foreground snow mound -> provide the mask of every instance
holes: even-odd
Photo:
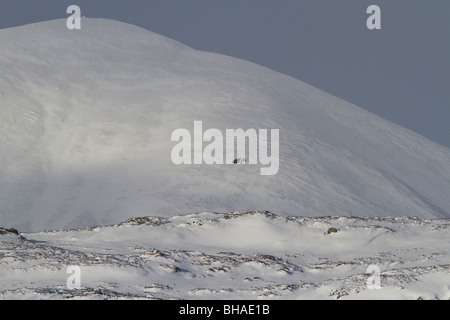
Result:
[[[0,298],[31,299],[285,299],[450,299],[450,219],[419,220],[411,218],[317,217],[298,217],[278,215],[266,212],[256,212],[219,214],[206,212],[168,218],[152,217],[135,218],[115,225],[67,230],[59,230],[34,233],[23,233],[24,239],[0,238]],[[80,267],[80,288],[76,289],[67,288],[68,266]],[[373,274],[367,274],[369,266],[379,268],[380,289],[370,289],[367,284]]]
[[[248,62],[216,54],[200,52],[146,30],[118,22],[100,19],[83,19],[81,30],[67,30],[65,19],[0,30],[0,224],[26,231],[82,227],[117,223],[131,217],[152,215],[166,217],[189,212],[213,211],[224,212],[268,209],[275,212],[301,216],[351,215],[378,216],[416,216],[422,218],[450,217],[450,150],[297,80]],[[185,128],[192,132],[196,120],[202,121],[204,129],[280,129],[280,165],[278,175],[260,176],[260,165],[173,165],[170,152],[176,143],[170,140],[175,129]]]

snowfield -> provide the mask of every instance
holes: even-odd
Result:
[[[300,81],[246,61],[216,54],[197,51],[177,42],[131,25],[103,19],[83,19],[81,30],[67,30],[65,19],[0,30],[0,225],[25,231],[85,227],[117,223],[136,216],[171,216],[203,211],[220,212],[268,210],[276,213],[298,216],[406,216],[426,219],[450,217],[450,150],[427,139]],[[260,165],[173,165],[170,154],[176,143],[171,141],[171,133],[180,127],[193,131],[194,121],[202,121],[204,128],[215,128],[223,132],[227,129],[278,129],[280,136],[280,161],[278,174],[272,176],[260,176]]]
[[[411,218],[299,217],[277,215],[269,212],[204,213],[176,216],[170,218],[150,217],[136,218],[114,225],[79,229],[0,235],[0,299],[400,299],[450,299],[450,290],[449,219],[420,220]],[[67,284],[69,266],[80,266],[80,289],[68,289]],[[368,289],[367,280],[373,275],[366,272],[370,264],[380,267],[380,289]],[[333,227],[337,232],[327,233]]]
[[[202,52],[138,27],[110,20],[82,18],[82,30],[67,30],[65,19],[0,30],[0,299],[367,299],[450,299],[450,150],[423,137],[298,80],[254,64],[218,54]],[[279,171],[275,176],[260,176],[261,165],[175,165],[170,157],[176,142],[171,141],[171,134],[182,127],[192,132],[195,121],[201,121],[205,129],[279,130]],[[81,267],[81,289],[67,288],[68,266]],[[368,289],[368,266],[379,266],[381,289]]]

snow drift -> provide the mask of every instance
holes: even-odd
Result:
[[[293,217],[264,212],[236,212],[223,214],[205,213],[175,216],[169,218],[149,217],[133,218],[115,225],[47,232],[0,235],[0,299],[409,299],[437,299],[446,300],[450,298],[449,219],[420,220],[412,218],[364,217]],[[80,278],[78,290],[67,286],[69,266],[78,266]],[[379,270],[379,289],[373,289],[369,266],[377,266]],[[328,234],[334,228],[337,232]]]
[[[220,212],[266,210],[297,216],[416,216],[422,218],[450,217],[450,150],[414,133],[295,79],[251,63],[222,55],[197,51],[179,43],[137,27],[104,19],[83,19],[81,30],[67,30],[64,19],[0,30],[0,226],[27,231],[117,223],[131,217],[148,215],[166,217],[192,212]],[[171,133],[178,128],[191,128],[198,119],[207,127],[220,129],[280,129],[280,162],[278,175],[261,176],[256,165],[174,165],[171,160]]]

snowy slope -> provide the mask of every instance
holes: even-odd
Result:
[[[450,299],[450,240],[450,219],[419,220],[410,218],[299,217],[283,216],[267,212],[217,214],[205,212],[168,218],[146,217],[133,219],[116,225],[82,229],[20,234],[0,234],[0,299],[401,299]],[[75,289],[67,286],[69,265],[79,267],[79,288]],[[378,266],[380,289],[371,289],[373,274],[367,273],[369,266]],[[337,232],[328,234],[330,228],[335,228]]]
[[[113,224],[137,216],[156,216],[169,217],[185,213],[211,211],[218,212],[267,210],[297,216],[416,216],[422,218],[450,217],[450,150],[302,82],[248,62],[216,54],[200,52],[146,30],[118,22],[100,19],[83,19],[81,30],[67,30],[64,19],[0,30],[0,226],[17,228],[24,231]],[[174,166],[170,156],[175,143],[170,139],[174,129],[185,128],[192,131],[195,120],[201,120],[205,129],[280,129],[280,169],[276,176],[260,176],[258,165],[208,165]]]

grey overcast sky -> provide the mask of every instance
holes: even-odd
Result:
[[[230,0],[0,0],[0,28],[12,27],[42,21],[67,17],[66,8],[73,3],[80,6],[82,15],[112,19],[136,25],[179,41],[196,49],[224,54],[248,60],[294,77],[344,99],[421,134],[450,148],[450,0]],[[368,6],[374,4],[381,7],[381,30],[368,30],[366,23]]]

